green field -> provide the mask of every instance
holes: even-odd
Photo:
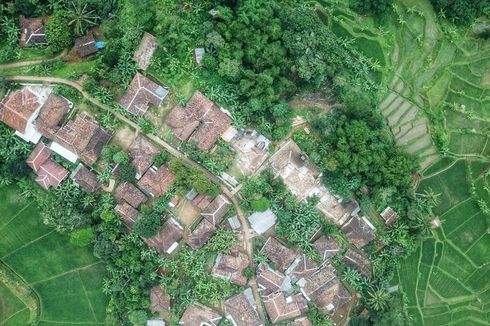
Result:
[[[323,1],[324,8],[333,15],[329,22],[337,35],[350,39],[360,52],[380,63],[379,72],[382,76],[380,107],[399,145],[420,158],[422,179],[416,191],[422,193],[430,189],[439,195],[439,202],[433,212],[441,218],[442,226],[433,231],[433,236],[423,240],[415,253],[401,264],[398,273],[399,288],[406,296],[413,326],[462,325],[490,325],[490,216],[484,213],[478,202],[486,202],[490,207],[490,139],[490,43],[473,38],[467,31],[442,22],[435,14],[428,0],[395,0],[391,12],[382,20],[357,16],[348,6],[348,1]],[[386,65],[382,64],[380,49],[384,52]]]
[[[105,272],[104,264],[93,256],[91,248],[78,248],[69,244],[67,237],[60,235],[42,224],[40,217],[34,204],[25,201],[16,187],[2,187],[0,191],[0,197],[2,201],[0,208],[0,259],[23,279],[26,285],[36,293],[40,302],[40,312],[39,325],[104,325],[107,298],[102,292],[102,283]],[[22,302],[5,286],[0,286],[0,294],[8,300],[0,300],[0,325],[24,325],[23,318],[29,318],[29,312]]]

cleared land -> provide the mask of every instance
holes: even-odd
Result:
[[[70,245],[67,238],[57,233],[43,225],[34,205],[25,201],[22,197],[18,188],[13,187],[0,187],[0,197],[2,201],[0,208],[0,259],[20,276],[37,294],[40,299],[40,325],[91,325],[104,324],[107,299],[102,292],[102,283],[105,272],[104,265],[93,256],[90,248],[80,248]],[[29,317],[29,311],[18,304],[12,298],[8,306],[2,305],[0,299],[0,309],[8,309],[8,314],[0,310],[0,325],[25,325],[21,321],[26,310]],[[1,297],[7,297],[8,293],[0,284]],[[12,311],[17,313],[12,319]]]

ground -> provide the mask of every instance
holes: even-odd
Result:
[[[0,195],[2,202],[0,209],[0,260],[13,270],[25,281],[26,285],[33,289],[40,299],[40,308],[39,325],[71,325],[75,324],[92,325],[103,324],[105,319],[105,308],[107,304],[107,298],[102,292],[102,281],[105,274],[105,267],[98,259],[93,256],[91,248],[80,248],[70,245],[66,236],[60,235],[48,227],[44,226],[34,204],[23,199],[20,191],[16,186],[0,187]],[[0,325],[25,325],[21,321],[25,316],[21,301],[7,299],[0,302]],[[3,298],[13,298],[14,294],[0,283],[0,290]],[[6,321],[16,311],[17,315]]]

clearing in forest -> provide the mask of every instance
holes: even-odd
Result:
[[[23,199],[20,190],[14,186],[2,186],[0,190],[0,197],[2,201],[0,208],[0,260],[22,278],[25,284],[35,291],[40,300],[40,312],[39,325],[91,325],[104,324],[107,298],[102,292],[102,284],[105,273],[105,267],[98,259],[93,256],[91,248],[81,248],[73,246],[68,242],[68,238],[57,233],[43,224],[34,204]],[[24,310],[29,317],[29,311],[12,298],[7,305],[0,300],[0,325],[24,325],[21,321],[25,316]],[[9,291],[0,282],[0,293],[2,298],[15,297],[13,293]],[[8,315],[2,313],[7,310]],[[17,312],[16,316],[11,315]]]

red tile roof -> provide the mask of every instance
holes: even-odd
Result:
[[[161,153],[159,149],[154,145],[145,137],[143,135],[139,134],[135,139],[130,146],[129,151],[129,155],[132,160],[131,163],[135,168],[138,175],[141,176],[151,167],[154,161],[155,157]]]
[[[205,306],[198,303],[194,303],[193,305],[186,309],[179,322],[179,325],[186,326],[198,326],[202,325],[211,326],[217,326],[222,318],[219,314],[210,308]]]
[[[132,184],[128,182],[124,182],[117,187],[115,193],[115,197],[118,201],[123,202],[125,201],[135,208],[137,208],[143,203],[147,201],[147,197],[137,188]]]
[[[227,314],[231,317],[237,326],[262,326],[263,324],[254,308],[247,299],[244,293],[240,293],[227,299],[224,303],[225,310]]]
[[[149,246],[154,248],[161,254],[170,254],[169,250],[174,250],[177,243],[183,238],[184,231],[181,225],[176,221],[172,217],[165,222],[163,226],[157,234],[153,237],[146,240]]]
[[[221,135],[231,126],[231,119],[226,113],[222,111],[200,92],[195,92],[188,102],[185,108],[179,105],[175,106],[166,119],[166,123],[172,128],[174,136],[180,141],[185,142],[189,140],[195,142],[198,148],[202,150],[207,151],[212,148]]]
[[[300,316],[300,315],[308,310],[308,307],[305,300],[302,295],[298,293],[287,297],[284,292],[277,292],[265,297],[263,300],[265,308],[267,312],[272,323],[276,323],[282,321]]]
[[[283,286],[286,279],[285,275],[277,271],[275,271],[268,267],[263,264],[261,264],[257,270],[257,276],[256,280],[257,284],[263,295],[268,295],[275,292],[280,291]]]
[[[210,222],[216,226],[220,224],[223,218],[228,212],[228,205],[230,203],[223,194],[220,194],[203,210],[201,215]]]
[[[188,239],[189,244],[192,249],[197,249],[202,247],[212,236],[216,230],[216,226],[215,226],[210,222],[206,219],[203,219],[198,225],[192,232],[189,236]]]
[[[281,243],[276,239],[270,236],[261,250],[266,254],[270,261],[274,264],[277,269],[281,271],[285,271],[293,262],[298,255],[294,250],[287,247]]]
[[[46,101],[43,105],[36,120],[36,129],[45,137],[49,139],[53,139],[56,132],[60,129],[60,125],[68,111],[71,104],[64,98],[55,94],[51,93]]]
[[[0,120],[2,121],[10,127],[22,133],[25,133],[28,121],[29,121],[40,107],[40,103],[38,101],[38,97],[26,87],[25,87],[12,93],[0,103]]]
[[[131,229],[138,217],[139,212],[136,209],[126,202],[123,202],[123,203],[116,205],[115,210],[118,215],[123,219],[123,223],[125,224],[128,229]]]
[[[73,181],[80,186],[80,188],[86,192],[94,192],[100,189],[101,185],[97,178],[96,174],[80,163],[78,167],[73,171],[72,176]]]
[[[51,152],[47,146],[43,143],[39,142],[31,153],[26,162],[29,167],[36,173],[38,173],[42,164],[44,163],[50,158]]]
[[[243,270],[249,265],[249,261],[248,256],[240,253],[238,256],[226,255],[218,255],[216,258],[215,264],[212,270],[212,276],[219,277],[225,279],[233,283],[241,286],[245,286],[247,282],[247,278],[242,275]]]
[[[362,248],[370,242],[375,239],[374,231],[372,227],[363,218],[358,216],[354,216],[343,226],[341,230],[354,245],[358,248]]]
[[[162,165],[157,169],[150,168],[138,182],[138,186],[154,197],[159,197],[169,190],[175,179],[176,175],[170,171],[166,165]]]
[[[338,254],[341,249],[341,248],[338,242],[332,237],[325,237],[323,234],[321,237],[316,240],[313,244],[313,246],[315,250],[320,256],[323,260],[326,260]]]
[[[33,170],[37,175],[36,182],[41,185],[44,189],[48,189],[50,187],[56,187],[69,175],[69,171],[59,164],[53,161],[52,161],[50,157],[51,153],[44,143],[40,142],[28,158],[27,163]]]
[[[135,115],[144,115],[148,109],[150,104],[156,107],[160,106],[163,100],[169,92],[161,86],[151,80],[140,73],[136,73],[127,91],[119,101],[119,104],[129,112]]]
[[[96,53],[98,50],[95,44],[95,39],[92,32],[90,32],[86,35],[82,36],[75,39],[75,48],[77,52],[80,57],[83,57]]]

